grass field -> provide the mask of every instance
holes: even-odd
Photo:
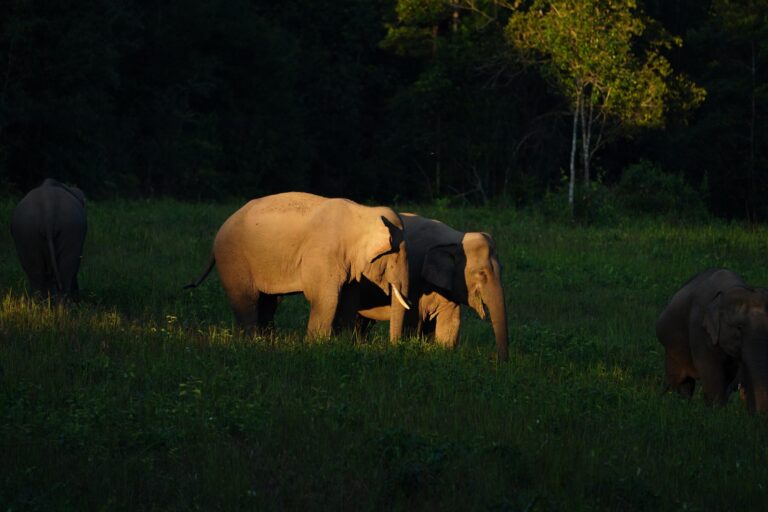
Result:
[[[662,394],[662,350],[653,333],[654,320],[670,295],[693,273],[711,266],[727,266],[752,283],[768,285],[768,229],[719,222],[693,225],[643,220],[618,222],[611,227],[586,227],[548,223],[535,215],[514,210],[404,206],[465,229],[492,232],[502,260],[510,326],[510,363],[496,364],[491,326],[466,313],[461,348],[450,353],[415,338],[390,347],[380,325],[369,342],[357,343],[345,336],[309,345],[301,340],[308,312],[302,297],[290,297],[278,312],[276,333],[268,338],[244,339],[233,329],[231,314],[215,274],[195,291],[180,290],[203,270],[217,226],[239,206],[152,201],[90,203],[90,226],[81,273],[82,303],[66,311],[30,304],[22,298],[25,283],[6,227],[0,234],[0,510],[391,510],[766,510],[768,498],[768,420],[749,416],[734,395],[726,408],[707,409],[698,393],[691,402]],[[7,223],[13,202],[0,202],[0,224]]]

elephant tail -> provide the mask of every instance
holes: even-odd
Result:
[[[209,260],[207,267],[201,276],[195,281],[184,286],[183,289],[189,289],[194,288],[201,284],[207,277],[215,265],[215,256],[212,254]]]
[[[51,265],[56,281],[58,292],[63,292],[64,288],[61,280],[57,262],[53,231],[53,219],[51,218],[52,214],[47,210],[45,203],[43,203],[45,228],[45,234]]]

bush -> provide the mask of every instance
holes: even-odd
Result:
[[[576,188],[574,195],[574,205],[572,211],[568,203],[568,197],[567,184],[557,191],[552,192],[548,191],[535,207],[535,211],[546,220],[561,223],[575,222],[588,225],[605,225],[614,222],[619,216],[620,210],[617,206],[616,201],[611,190],[599,182],[592,182],[587,185],[581,185]]]
[[[560,189],[553,191],[548,190],[538,203],[533,204],[533,210],[545,220],[558,223],[564,223],[571,222],[573,218],[568,202],[567,191],[567,186]]]
[[[574,204],[574,218],[581,223],[591,225],[604,225],[614,223],[619,216],[619,210],[616,199],[612,191],[602,183],[598,181],[593,181],[587,184],[579,186],[576,190]]]
[[[632,213],[642,213],[658,215],[673,215],[689,218],[706,216],[707,211],[701,193],[686,183],[682,175],[664,172],[657,164],[644,160],[640,161],[627,167],[624,171],[618,184],[615,189],[615,196],[623,208]]]

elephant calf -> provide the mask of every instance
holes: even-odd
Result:
[[[656,326],[657,336],[665,350],[666,385],[684,396],[691,398],[697,379],[701,384],[705,401],[709,404],[724,404],[739,380],[750,412],[768,413],[768,289],[750,287],[736,274],[726,269],[709,269],[694,276],[673,296],[659,317]]]
[[[77,278],[87,229],[85,197],[82,191],[76,187],[67,186],[53,179],[46,179],[40,186],[30,191],[13,210],[10,228],[20,263],[28,277],[32,290],[43,295],[58,298],[76,298],[79,290]]]
[[[493,238],[485,232],[460,232],[439,221],[412,214],[401,214],[408,257],[410,291],[407,297],[416,307],[406,313],[405,324],[419,334],[433,335],[437,343],[449,347],[455,347],[459,341],[460,323],[460,305],[469,305],[481,318],[485,318],[487,307],[493,327],[499,361],[508,360],[508,341],[506,311],[501,276],[501,269]],[[344,286],[336,323],[349,327],[361,319],[365,330],[372,320],[385,320],[389,314],[387,297],[376,288],[363,281]]]

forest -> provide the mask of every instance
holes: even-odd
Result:
[[[705,210],[717,216],[761,221],[768,217],[768,203],[759,199],[768,189],[768,65],[768,3],[763,0],[602,1],[488,0],[281,0],[169,0],[161,3],[135,0],[6,0],[0,4],[0,195],[19,195],[50,176],[80,186],[90,198],[170,197],[188,200],[217,200],[299,190],[374,202],[434,201],[525,206],[547,200],[584,207],[617,195],[634,210],[679,212],[694,204],[694,214]]]

